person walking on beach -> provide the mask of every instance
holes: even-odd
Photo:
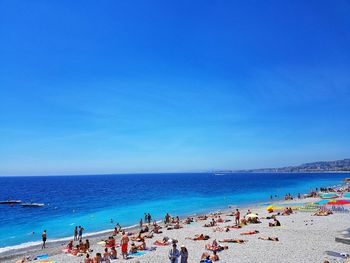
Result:
[[[148,216],[147,213],[144,213],[144,221],[146,224],[148,220]]]
[[[142,218],[141,218],[139,223],[140,227],[141,229],[143,225],[143,223]]]
[[[78,239],[78,227],[76,226],[74,230],[74,239],[72,240],[77,241]]]
[[[178,249],[177,250],[177,246],[175,242],[174,244],[173,242],[172,249],[171,248],[168,255],[170,262],[171,263],[178,263],[178,259],[180,255],[180,253]]]
[[[46,230],[44,230],[42,234],[42,240],[43,244],[42,245],[42,249],[46,248],[46,244],[47,236]]]
[[[238,226],[240,222],[240,213],[238,209],[236,209],[235,216],[235,224]]]
[[[123,258],[123,259],[127,259],[128,255],[127,250],[128,252],[128,245],[129,239],[126,233],[125,232],[125,231],[122,232],[121,245],[121,250]]]

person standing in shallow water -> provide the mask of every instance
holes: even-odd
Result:
[[[74,230],[74,241],[77,241],[78,239],[78,227],[76,226]]]
[[[79,238],[77,239],[82,240],[84,228],[80,226],[79,227]]]
[[[149,212],[147,216],[148,220],[148,224],[151,224],[151,220],[152,218],[150,213]]]
[[[43,244],[42,245],[42,249],[46,248],[46,244],[47,236],[46,230],[44,230],[42,234],[42,240]]]

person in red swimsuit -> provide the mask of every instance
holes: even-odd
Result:
[[[122,232],[121,245],[121,251],[124,259],[126,259],[128,256],[128,245],[129,239],[126,233],[125,232],[125,231]]]

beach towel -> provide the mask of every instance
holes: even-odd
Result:
[[[129,255],[133,257],[134,255],[136,257],[141,256],[147,253],[145,252],[147,251],[138,251],[135,253],[130,253]]]
[[[36,259],[41,260],[41,259],[45,259],[49,258],[49,255],[47,254],[44,254],[36,256]]]

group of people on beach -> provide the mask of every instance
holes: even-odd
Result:
[[[69,242],[66,247],[63,251],[66,253],[69,253],[74,256],[77,256],[79,253],[82,254],[88,253],[90,250],[90,243],[88,239],[86,239],[84,243],[82,240],[83,239],[77,240],[79,242],[78,244],[74,246],[74,242],[73,240],[69,241]]]
[[[94,257],[90,257],[91,250],[88,238],[83,243],[83,236],[84,228],[80,226],[74,228],[73,240],[69,242],[64,251],[74,256],[85,255],[84,263],[99,263],[103,262],[108,263],[112,260],[117,258],[117,247],[120,247],[122,258],[127,259],[132,255],[141,251],[151,251],[156,249],[156,247],[148,247],[146,243],[146,238],[153,238],[154,234],[162,234],[162,228],[167,230],[180,229],[185,224],[190,224],[195,221],[206,221],[203,227],[207,227],[212,228],[214,232],[219,231],[223,231],[227,232],[231,229],[238,229],[244,227],[249,224],[257,224],[261,223],[260,218],[263,219],[273,220],[268,222],[268,227],[281,227],[281,223],[276,216],[287,216],[293,214],[294,210],[290,207],[286,207],[282,210],[275,211],[269,210],[269,216],[265,217],[260,217],[248,209],[246,213],[242,213],[238,208],[227,215],[234,218],[222,217],[220,212],[207,215],[201,215],[194,217],[189,217],[182,219],[178,216],[172,216],[167,212],[164,217],[163,226],[159,225],[155,220],[152,223],[152,217],[150,213],[144,213],[144,217],[140,219],[138,231],[136,233],[126,232],[122,228],[118,222],[115,226],[112,235],[106,240],[100,241],[104,244],[103,252],[97,252]],[[156,246],[171,246],[167,255],[170,263],[187,263],[189,255],[188,249],[183,245],[179,246],[177,240],[166,237],[152,242]],[[243,244],[248,241],[241,238],[228,238],[217,241],[215,238],[211,243],[205,245],[205,249],[211,252],[203,252],[200,263],[210,263],[219,260],[218,252],[229,248],[223,243],[234,243]],[[209,240],[210,236],[202,233],[194,236],[185,238],[193,241]],[[322,208],[313,215],[321,216],[328,215],[333,212],[328,209]],[[259,236],[258,240],[279,241],[279,237],[269,236]],[[251,230],[239,233],[241,236],[254,235],[260,234],[258,230]],[[42,234],[43,243],[42,248],[44,250],[46,242],[47,236],[46,230]],[[285,199],[290,200],[294,198],[290,193],[286,193]],[[115,237],[121,234],[120,239],[120,243],[118,244]],[[221,225],[231,221],[235,224],[223,226]],[[329,188],[320,189],[324,191],[329,191]],[[301,198],[300,193],[296,197]]]

